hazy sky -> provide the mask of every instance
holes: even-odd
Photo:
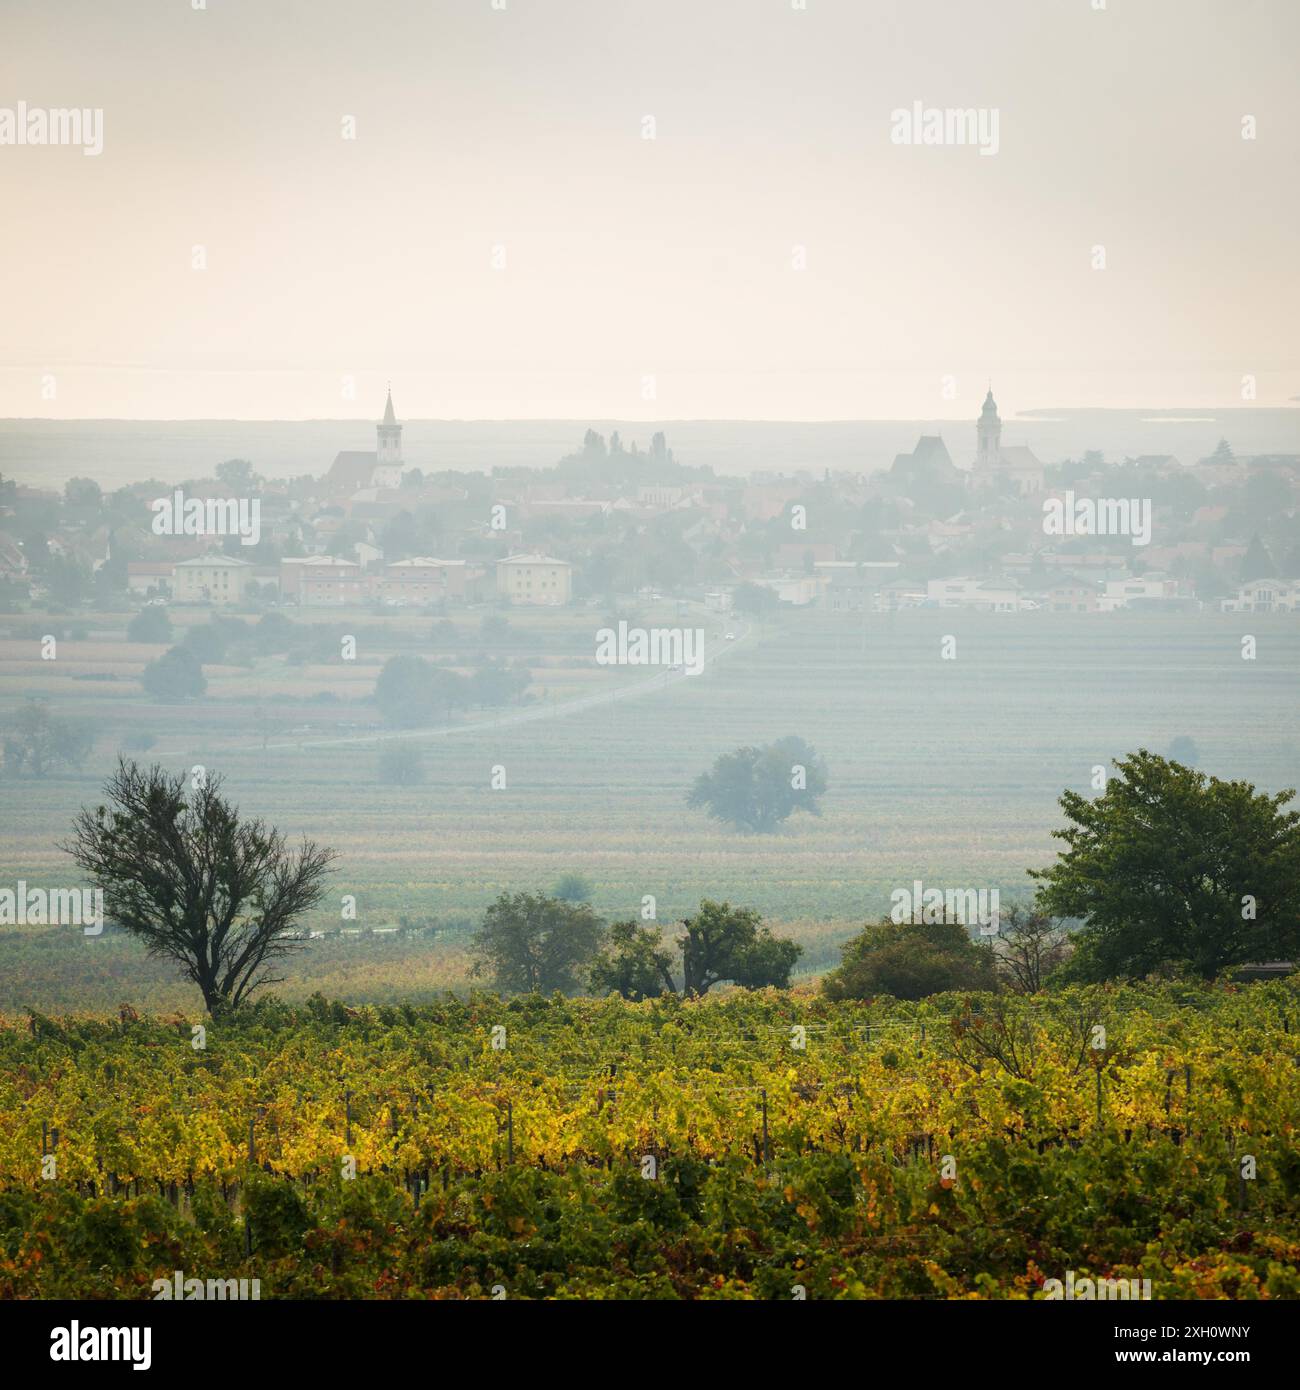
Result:
[[[1242,376],[1255,375],[1261,405],[1300,395],[1296,246],[1300,215],[1300,3],[1288,0],[1072,0],[806,0],[576,0],[276,0],[132,0],[0,0],[0,106],[103,108],[103,150],[0,145],[0,416],[375,417],[388,378],[403,417],[830,418],[973,416],[990,376],[1003,407],[1240,405]],[[892,143],[891,111],[924,106],[997,109],[999,150]],[[1257,119],[1257,139],[1242,140],[1242,117]],[[194,246],[205,247],[207,270],[190,268]]]

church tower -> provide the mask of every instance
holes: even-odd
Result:
[[[376,461],[379,468],[394,467],[400,471],[402,467],[401,440],[402,427],[396,420],[391,395],[391,388],[389,388],[383,420],[377,426],[377,448]]]
[[[977,436],[978,442],[976,468],[982,471],[992,471],[998,468],[1000,461],[1000,441],[1001,423],[990,387],[986,396],[977,425]]]

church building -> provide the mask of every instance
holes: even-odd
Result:
[[[1044,487],[1044,466],[1027,446],[1002,446],[1001,441],[1002,424],[990,386],[977,423],[977,452],[974,466],[969,475],[969,485],[974,488],[1008,485],[1022,496],[1041,492]]]
[[[377,447],[375,451],[339,451],[326,476],[331,492],[351,494],[369,488],[395,488],[400,486],[403,469],[401,438],[402,426],[395,417],[390,388],[382,421],[377,424]]]

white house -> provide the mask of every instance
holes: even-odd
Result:
[[[951,608],[970,608],[978,611],[1011,612],[1017,611],[1021,605],[1019,590],[1014,581],[1003,579],[983,579],[967,577],[944,578],[927,581],[926,599],[940,607]]]
[[[1239,586],[1236,597],[1222,600],[1222,611],[1263,613],[1300,611],[1300,584],[1278,579],[1256,579]]]
[[[1178,580],[1161,573],[1149,573],[1144,575],[1106,581],[1104,592],[1099,596],[1098,605],[1099,611],[1107,612],[1128,607],[1136,600],[1142,602],[1163,602],[1179,598]]]

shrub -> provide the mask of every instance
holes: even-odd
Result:
[[[881,993],[909,1001],[952,990],[992,990],[997,986],[992,951],[973,943],[963,927],[955,923],[897,924],[887,919],[869,926],[844,946],[842,964],[823,979],[823,990],[832,1000],[865,999]]]

